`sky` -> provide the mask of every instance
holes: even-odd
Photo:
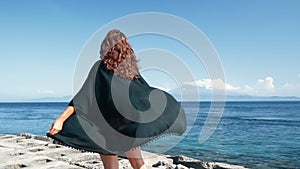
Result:
[[[73,76],[79,54],[89,38],[100,28],[114,20],[132,14],[146,12],[156,12],[167,13],[182,18],[195,26],[205,34],[217,52],[223,67],[226,80],[219,82],[225,84],[226,91],[233,94],[267,96],[300,96],[300,21],[300,0],[251,0],[246,1],[234,0],[209,0],[205,1],[199,0],[173,0],[155,1],[151,0],[135,1],[121,1],[121,0],[102,2],[94,0],[87,1],[47,0],[43,1],[35,0],[1,0],[0,5],[0,76],[1,80],[0,87],[0,101],[21,101],[33,98],[52,97],[60,97],[72,95]],[[188,51],[177,42],[167,38],[148,35],[134,37],[128,40],[136,51],[151,48],[160,48],[171,52],[179,56],[195,74],[195,80],[186,82],[186,85],[196,86],[205,90],[211,90],[213,82],[221,79],[211,79],[200,62],[194,62],[187,57]],[[151,85],[170,91],[180,86],[160,72],[150,72],[144,71],[143,73]]]

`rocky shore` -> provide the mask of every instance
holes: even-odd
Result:
[[[100,159],[99,154],[81,151],[58,144],[48,137],[35,135],[28,133],[21,133],[18,135],[0,134],[0,168],[3,169],[59,169],[104,169],[103,165]],[[246,167],[222,163],[208,162],[194,159],[183,156],[178,156],[160,155],[143,151],[143,155],[147,168],[160,169],[186,169],[190,168],[201,169],[246,169]],[[131,169],[128,159],[119,158],[120,168],[127,169]]]

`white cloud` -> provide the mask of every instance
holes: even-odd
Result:
[[[224,89],[228,91],[235,91],[241,89],[238,87],[236,87],[232,85],[225,83],[223,80],[219,79],[200,79],[193,82],[187,82],[183,84],[191,86],[206,88],[204,89],[210,90],[214,89],[219,90],[224,90]]]
[[[254,88],[248,85],[246,85],[244,89],[249,91],[254,90]]]
[[[195,91],[194,89],[189,91],[188,89],[194,88],[197,87],[200,89],[201,93],[205,95],[206,93],[204,92],[210,93],[214,88],[217,93],[219,89],[225,89],[227,94],[230,95],[242,95],[263,96],[296,96],[300,97],[300,84],[288,83],[281,84],[279,85],[274,85],[275,81],[273,77],[268,76],[263,79],[259,79],[255,81],[251,84],[247,84],[243,86],[238,86],[231,84],[227,83],[220,79],[201,79],[191,82],[185,82],[183,86],[181,86],[182,91],[186,89],[185,93],[186,92]]]
[[[174,89],[175,89],[179,87],[173,82],[174,83],[168,82],[165,83],[157,85],[152,85],[152,86],[165,91],[168,92]]]
[[[256,87],[260,89],[261,89],[261,88],[265,90],[272,91],[276,88],[275,87],[273,83],[274,81],[272,77],[267,77],[263,80],[258,80]]]
[[[298,73],[298,77],[300,77],[300,73]]]
[[[246,85],[239,91],[237,92],[240,94],[253,95],[257,95],[258,93],[254,87],[252,86]]]
[[[223,80],[219,79],[200,79],[193,82],[188,82],[184,83],[185,85],[198,87],[203,88],[209,90],[215,89],[216,90],[221,90],[225,89],[227,93],[228,92],[229,92],[237,94],[258,95],[273,95],[275,90],[274,79],[271,77],[267,77],[264,79],[260,79],[256,81],[253,85],[246,85],[243,87],[235,86],[231,84],[225,83]]]
[[[293,86],[291,85],[293,84],[286,83],[280,87],[282,88],[286,88],[287,89]]]
[[[239,92],[240,94],[255,95],[267,96],[274,95],[275,90],[276,88],[274,84],[274,81],[272,77],[266,77],[265,79],[261,79],[257,80],[257,82],[253,85],[245,85]]]
[[[158,86],[152,86],[155,87],[164,91],[168,92],[172,89],[169,88]]]
[[[276,94],[282,96],[298,96],[299,98],[300,94],[300,84],[286,83],[276,88]]]

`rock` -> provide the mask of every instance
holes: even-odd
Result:
[[[40,169],[81,169],[85,168],[90,169],[104,169],[103,164],[99,156],[99,154],[82,151],[58,144],[52,139],[45,136],[40,136],[27,133],[21,133],[18,135],[0,134],[0,169],[17,169],[21,168]],[[202,169],[202,168],[209,169],[245,169],[244,167],[235,165],[214,162],[212,163],[194,159],[183,156],[176,156],[160,155],[148,152],[142,151],[143,158],[148,169],[152,168],[157,169],[185,169],[189,168]],[[119,158],[119,167],[125,169],[131,169],[131,166],[128,160],[123,158]]]
[[[214,169],[247,169],[245,167],[237,165],[228,164],[224,163],[212,162],[211,164],[213,168]]]
[[[194,159],[183,156],[174,156],[172,157],[173,156],[169,157],[169,158],[173,159],[173,163],[177,165],[180,165],[178,164],[188,167],[198,169],[207,169],[208,167],[207,162]]]
[[[183,165],[179,164],[177,165],[176,165],[175,169],[189,169],[189,168]]]
[[[165,163],[161,161],[158,161],[158,162],[152,165],[152,167],[157,167],[166,165],[165,164]]]
[[[159,161],[151,166],[153,167],[151,168],[155,168],[170,169],[175,169],[176,165],[172,163],[167,163],[164,161]]]
[[[224,163],[214,162],[208,162],[191,158],[184,156],[171,156],[167,157],[170,158],[174,161],[172,162],[178,166],[179,164],[184,166],[187,167],[197,169],[246,169],[245,167],[241,166],[228,164]]]
[[[173,164],[173,160],[162,155],[160,155],[148,152],[142,151],[142,155],[145,162],[147,166],[151,167],[156,164],[158,163],[165,164]]]

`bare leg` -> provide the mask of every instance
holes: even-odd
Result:
[[[105,169],[118,169],[119,165],[118,160],[118,156],[116,155],[104,155],[100,154],[101,159],[103,163]]]
[[[143,160],[141,152],[139,147],[135,148],[134,148],[126,152],[126,155],[131,165],[134,169],[144,169],[146,168]]]

